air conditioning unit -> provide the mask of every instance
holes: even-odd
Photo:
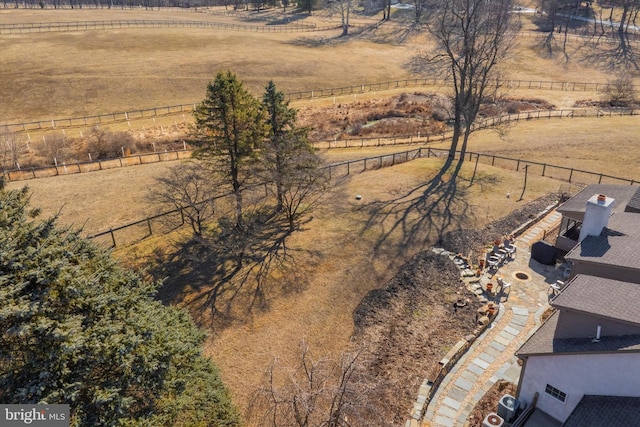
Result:
[[[514,397],[506,393],[500,400],[498,406],[497,414],[503,418],[506,422],[510,422],[514,418],[519,406],[518,400]]]
[[[504,419],[495,413],[489,413],[485,418],[482,423],[482,427],[502,427],[504,423]]]

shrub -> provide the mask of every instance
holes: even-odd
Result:
[[[86,152],[94,159],[101,159],[119,157],[123,155],[123,151],[127,153],[135,152],[136,148],[136,143],[133,137],[127,132],[121,131],[117,132],[113,132],[96,127],[92,131],[86,146]]]
[[[627,74],[622,74],[610,81],[605,90],[605,96],[610,105],[614,107],[627,107],[632,105],[635,103],[637,94],[632,78]]]

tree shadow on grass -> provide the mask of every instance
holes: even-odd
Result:
[[[616,32],[614,34],[613,41],[608,41],[600,42],[596,40],[595,46],[593,40],[591,43],[592,48],[591,53],[587,54],[582,58],[582,62],[591,65],[596,64],[609,71],[640,71],[640,43],[634,40],[630,40],[629,35],[625,33],[621,34]]]
[[[245,321],[254,311],[268,309],[271,296],[298,291],[305,281],[296,275],[295,258],[285,243],[291,232],[287,223],[279,216],[265,209],[254,213],[245,220],[245,226],[240,230],[222,220],[219,228],[205,236],[196,237],[177,245],[174,251],[156,261],[157,268],[150,272],[155,278],[164,278],[164,283],[158,293],[158,298],[165,303],[177,303],[189,309],[198,324],[209,327],[214,331],[218,331],[232,324]],[[285,269],[288,273],[274,281],[272,276]]]
[[[356,34],[358,38],[365,39],[378,44],[403,45],[411,35],[419,34],[422,28],[414,23],[408,23],[407,25],[389,24],[390,25],[383,24],[379,26],[375,25],[365,28]]]
[[[291,44],[295,46],[314,48],[314,47],[333,46],[344,44],[354,39],[360,38],[371,39],[376,33],[377,26],[373,23],[371,26],[359,28],[350,28],[348,36],[340,35],[329,37],[309,37],[307,36],[294,39],[287,43]],[[393,40],[398,40],[403,34],[405,38],[410,32],[410,30],[397,33],[393,36]],[[336,26],[336,30],[340,30],[341,26]],[[399,45],[399,42],[394,43]],[[389,40],[387,43],[391,43]],[[375,42],[375,37],[373,39]]]
[[[395,234],[400,233],[400,238],[397,244],[397,251],[400,255],[417,248],[423,250],[439,241],[445,232],[463,227],[466,220],[472,215],[469,211],[471,206],[466,199],[470,185],[461,185],[460,170],[464,161],[459,161],[454,164],[452,160],[447,160],[439,171],[428,181],[388,201],[370,203],[365,207],[371,212],[362,232],[381,226],[383,230],[375,245],[376,254],[389,250],[388,244],[396,240]]]

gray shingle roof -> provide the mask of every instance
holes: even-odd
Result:
[[[605,396],[585,395],[569,417],[562,426],[567,427],[576,427],[580,426],[599,427],[622,426],[637,426],[640,422],[640,397]]]
[[[559,308],[574,310],[640,325],[640,285],[633,283],[584,275],[578,275],[565,287],[561,294],[553,300],[552,305]]]
[[[628,204],[640,189],[640,186],[634,185],[595,184],[587,186],[580,192],[557,208],[557,211],[564,215],[582,222],[586,208],[586,202],[594,195],[599,194],[603,194],[614,199],[613,212],[623,212]]]
[[[599,342],[594,343],[591,338],[580,338],[558,339],[554,338],[559,316],[559,312],[555,311],[540,327],[520,348],[516,353],[517,356],[522,356],[550,354],[585,353],[612,353],[624,351],[640,352],[640,334],[636,335],[610,336],[603,336]]]
[[[610,217],[608,227],[604,229],[600,236],[589,236],[570,251],[565,257],[568,261],[582,261],[631,268],[640,268],[640,213],[617,212]]]
[[[633,212],[640,213],[640,186],[637,191],[634,194],[631,199],[628,203],[625,209],[625,212]]]

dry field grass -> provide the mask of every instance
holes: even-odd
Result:
[[[484,153],[539,162],[600,173],[640,181],[640,143],[638,139],[640,132],[640,117],[577,118],[522,121],[507,127],[505,135],[500,135],[493,131],[481,131],[472,135],[469,145],[469,150]],[[434,146],[447,148],[443,144]]]
[[[352,174],[333,188],[304,230],[291,236],[286,243],[295,260],[295,277],[305,278],[286,292],[276,286],[283,276],[274,275],[266,292],[268,303],[265,309],[249,312],[235,306],[233,320],[222,329],[213,329],[206,348],[219,366],[239,405],[244,405],[267,364],[275,357],[291,361],[301,339],[307,340],[315,354],[337,354],[346,346],[353,331],[352,311],[368,291],[381,287],[410,256],[433,243],[441,231],[482,225],[561,185],[558,181],[530,176],[524,202],[504,196],[521,194],[523,174],[480,165],[474,186],[468,186],[473,164],[469,161],[463,168],[448,223],[440,216],[443,206],[432,205],[434,194],[420,201],[421,192],[440,167],[439,160],[423,159],[380,170]],[[334,39],[338,33],[274,34],[230,32],[196,29],[133,29],[125,30],[0,36],[3,66],[0,70],[0,123],[121,111],[197,101],[203,97],[206,84],[218,70],[232,68],[257,94],[270,77],[285,91],[305,90],[410,77],[403,65],[420,44],[419,38],[408,38],[405,44],[383,32],[318,45],[317,38]],[[473,136],[469,149],[596,170],[614,175],[637,175],[639,122],[637,118],[605,118],[598,120],[573,119],[523,122],[511,127],[503,137],[484,131]],[[33,189],[32,204],[43,207],[46,215],[61,210],[60,222],[84,227],[90,233],[142,218],[154,210],[144,199],[155,178],[173,164],[164,163],[26,182]],[[566,64],[562,57],[541,58],[536,44],[526,37],[506,68],[517,79],[607,82],[607,71],[589,68],[577,61]],[[2,22],[34,22],[46,20],[161,19],[157,12],[127,11],[0,11]],[[184,239],[181,233],[149,239],[136,246],[118,249],[116,255],[132,265],[154,268],[158,255],[170,251]],[[202,313],[197,301],[210,290],[211,283],[182,283],[171,291],[175,303],[187,305],[196,313]],[[559,107],[571,107],[577,100],[598,97],[596,93],[518,91],[518,96],[545,99]],[[339,150],[326,153],[327,161],[361,158],[400,148]],[[204,19],[198,14],[187,13],[170,19]],[[206,313],[195,318],[203,325],[211,326]],[[354,199],[356,193],[364,196],[359,202]],[[424,214],[434,208],[433,218]],[[215,22],[224,18],[206,17]],[[10,183],[13,188],[26,183]]]
[[[0,122],[15,122],[62,117],[73,117],[197,102],[203,98],[207,84],[217,72],[232,69],[256,93],[261,93],[268,80],[273,79],[280,89],[288,92],[340,85],[348,85],[408,77],[410,73],[402,68],[412,52],[410,47],[391,44],[377,44],[367,40],[355,39],[337,43],[315,45],[318,39],[336,39],[337,31],[313,33],[260,33],[188,28],[122,29],[122,30],[5,35],[0,38],[3,66],[0,72],[0,96],[3,100]],[[2,10],[2,18],[5,22],[42,20],[48,14],[56,14],[56,20],[140,19],[138,11],[131,17],[120,11],[99,11],[95,17],[90,10],[80,14],[69,11],[47,11],[40,14],[21,10]],[[168,19],[173,16],[156,16],[162,12],[147,12],[146,19]],[[181,18],[194,20],[207,15],[190,13]],[[215,16],[216,22],[230,19]],[[20,18],[21,13],[29,13],[29,18]],[[352,57],[354,50],[358,52],[357,58]]]
[[[104,30],[1,35],[0,40],[3,66],[0,70],[0,97],[4,106],[0,111],[0,123],[83,116],[197,102],[203,97],[206,85],[219,70],[233,69],[255,93],[261,93],[265,83],[272,78],[281,90],[288,92],[393,80],[412,77],[405,65],[411,56],[426,46],[424,35],[404,34],[395,28],[382,28],[341,40],[338,31],[303,33],[254,33],[208,29],[160,28]],[[585,48],[577,43],[571,45],[572,60],[567,63],[559,51],[550,57],[542,54],[539,39],[524,36],[504,69],[511,78],[527,80],[580,81],[606,82],[612,75],[606,68],[594,68],[579,59],[585,55]],[[69,10],[0,9],[0,19],[7,23],[33,22],[145,19],[168,20],[195,20],[215,22],[235,22],[263,25],[259,22],[249,22],[211,14],[175,11]],[[301,20],[315,22],[320,26],[330,24],[321,13]],[[534,28],[524,17],[527,31]],[[582,95],[566,94],[570,98]]]
[[[32,204],[41,208],[43,216],[59,215],[61,223],[83,229],[88,234],[92,234],[142,219],[158,212],[157,208],[150,204],[147,198],[149,190],[156,185],[155,178],[162,176],[171,167],[175,166],[178,162],[175,161],[112,169],[75,175],[63,175],[51,178],[40,178],[27,181],[10,182],[7,187],[11,189],[26,186],[30,187]]]

